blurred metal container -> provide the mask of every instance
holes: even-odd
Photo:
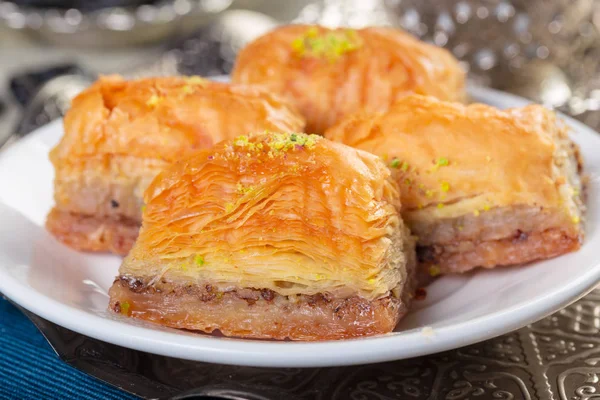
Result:
[[[447,48],[462,61],[471,79],[479,83],[522,95],[536,101],[559,109],[577,117],[592,126],[600,128],[600,11],[600,1],[595,0],[385,0],[386,7],[394,16],[394,23],[411,32],[422,39]]]
[[[23,30],[47,42],[62,45],[84,47],[120,47],[158,42],[176,33],[196,28],[207,23],[217,14],[228,8],[233,0],[162,0],[137,6],[123,7],[108,7],[86,12],[76,9],[46,8],[18,6],[15,2],[0,0],[0,24],[13,29]]]

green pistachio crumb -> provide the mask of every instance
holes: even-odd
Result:
[[[437,265],[433,265],[429,267],[429,272],[430,276],[434,277],[440,275],[441,272],[439,267]]]
[[[296,54],[301,57],[310,57],[335,61],[340,57],[361,47],[362,41],[355,31],[350,29],[340,30],[325,30],[321,31],[315,27],[311,27],[301,36],[295,39],[291,43],[291,47]]]

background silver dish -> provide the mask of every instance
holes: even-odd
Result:
[[[180,32],[199,27],[210,21],[212,17],[230,7],[234,0],[163,0],[152,4],[133,7],[109,7],[86,13],[76,9],[64,9],[21,7],[10,1],[0,0],[0,24],[13,29],[24,30],[48,42],[67,46],[120,47],[157,42]]]

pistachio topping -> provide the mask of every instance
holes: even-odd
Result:
[[[203,266],[205,263],[204,257],[201,255],[196,255],[194,258],[194,263],[199,266]]]
[[[236,190],[238,194],[246,194],[251,192],[255,189],[254,188],[253,186],[244,186],[240,183],[238,182],[236,186]]]
[[[146,103],[148,106],[153,107],[157,106],[162,100],[162,98],[155,94],[151,96]]]
[[[120,303],[120,310],[121,314],[126,315],[130,314],[129,313],[130,307],[130,303],[126,301]]]
[[[329,30],[328,29],[320,30],[316,27],[311,27],[301,36],[293,40],[291,45],[294,53],[301,57],[309,57],[323,59],[327,59],[333,62],[342,56],[355,50],[362,46],[362,41],[356,31],[351,29]]]
[[[233,142],[235,147],[241,147],[250,152],[262,152],[263,150],[267,151],[268,157],[273,158],[291,150],[305,149],[311,149],[321,138],[320,136],[312,134],[298,133],[268,133],[263,141],[257,143],[251,142],[247,136],[244,135],[236,137]]]
[[[320,137],[316,135],[310,135],[302,133],[271,133],[266,138],[265,142],[271,149],[280,150],[287,150],[292,149],[297,146],[313,147],[316,142]]]
[[[427,172],[434,172],[438,170],[441,167],[449,166],[450,163],[448,159],[444,157],[442,157],[434,161],[434,166],[430,168]]]
[[[243,135],[239,136],[234,140],[234,145],[237,146],[242,147],[247,146],[249,145],[248,138],[247,136]]]
[[[433,277],[440,275],[441,271],[439,267],[437,265],[433,265],[429,267],[429,275]]]

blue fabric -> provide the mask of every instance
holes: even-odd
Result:
[[[125,393],[81,372],[61,361],[34,325],[18,310],[4,299],[0,297],[0,399],[91,399],[106,400],[137,399],[137,397]]]

